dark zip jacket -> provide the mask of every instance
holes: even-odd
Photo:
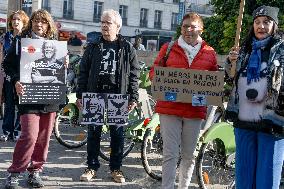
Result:
[[[138,88],[139,88],[138,84],[140,73],[140,67],[138,63],[137,58],[136,51],[132,44],[126,40],[120,35],[118,37],[119,51],[118,58],[119,56],[119,61],[118,74],[119,72],[118,81],[118,86],[120,94],[130,94],[129,101],[132,102],[137,102],[139,97],[138,92]],[[87,47],[80,63],[80,71],[77,84],[77,91],[76,95],[78,99],[82,99],[82,92],[98,92],[98,86],[99,82],[98,80],[101,62],[103,57],[102,52],[103,40],[101,37],[100,40],[90,44]]]

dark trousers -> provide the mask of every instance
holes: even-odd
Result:
[[[4,80],[3,89],[5,101],[4,111],[3,122],[2,126],[3,134],[8,135],[9,135],[12,139],[13,135],[17,135],[20,133],[17,133],[21,130],[19,120],[19,113],[17,113],[16,118],[16,122],[15,119],[15,98],[14,100],[15,92],[14,87],[12,83],[13,82],[7,81],[6,79]]]
[[[110,127],[110,134],[111,140],[110,144],[111,150],[109,166],[111,171],[115,170],[119,170],[122,164],[123,153],[124,143],[123,127],[112,126],[108,126]],[[92,169],[97,171],[100,166],[100,164],[98,158],[100,150],[100,146],[101,136],[102,126],[95,126],[90,125],[88,128],[87,150],[87,155],[88,153],[87,159],[88,169]]]

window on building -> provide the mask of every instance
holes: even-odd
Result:
[[[173,0],[174,5],[175,4],[177,4],[181,1],[179,0]]]
[[[63,18],[68,19],[73,19],[74,15],[73,2],[73,0],[64,0],[63,5]]]
[[[162,22],[161,18],[162,20],[162,11],[158,10],[155,10],[154,26],[154,28],[159,29],[161,29]]]
[[[44,9],[51,13],[50,0],[43,0],[42,3],[42,9]]]
[[[171,26],[171,30],[176,30],[178,26],[178,13],[172,13]]]
[[[122,25],[127,25],[128,6],[122,5],[120,5],[119,10],[120,16],[121,14],[122,21]]]
[[[93,21],[98,23],[99,22],[101,21],[101,18],[103,6],[103,2],[95,1],[94,2],[94,10]]]
[[[148,9],[142,8],[140,12],[140,27],[147,27],[148,25]]]

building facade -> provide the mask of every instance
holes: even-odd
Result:
[[[100,18],[103,11],[107,9],[113,9],[119,11],[122,17],[123,23],[122,29],[120,31],[123,36],[131,37],[142,34],[143,36],[148,35],[151,39],[151,35],[158,40],[164,40],[159,37],[167,37],[168,41],[174,34],[178,25],[178,19],[180,8],[180,4],[184,3],[185,7],[185,11],[201,11],[200,14],[208,13],[200,7],[207,7],[209,4],[209,0],[141,0],[33,0],[33,3],[40,4],[42,8],[47,10],[51,13],[55,20],[59,29],[67,31],[79,31],[86,35],[91,32],[100,32]],[[7,12],[7,5],[8,0],[0,0],[0,14]]]
[[[178,24],[179,7],[180,1],[184,2],[186,10],[189,11],[188,6],[191,5],[190,11],[197,11],[200,6],[198,6],[197,2],[185,2],[181,0],[42,0],[42,8],[46,9],[51,12],[58,25],[61,30],[76,30],[86,34],[90,32],[100,32],[100,18],[103,11],[107,9],[113,9],[119,11],[122,17],[123,23],[122,29],[120,31],[123,36],[132,37],[141,34],[145,37],[145,35],[150,36],[146,39],[152,38],[158,41],[158,49],[162,40],[169,41],[174,34],[179,23]],[[203,0],[202,3],[209,4],[209,0]],[[205,14],[204,10],[201,14]],[[166,40],[162,38],[166,36]]]
[[[123,20],[123,26],[120,33],[125,36],[134,36],[146,30],[157,31],[175,31],[178,24],[176,20],[178,12],[178,0],[43,0],[42,7],[50,11],[58,23],[60,23],[62,29],[78,30],[87,33],[94,31],[100,32],[100,17],[103,11],[110,8],[119,11]]]
[[[185,6],[186,10],[184,11],[189,12],[193,11],[196,12],[197,12],[202,16],[207,17],[212,15],[213,13],[213,9],[211,5],[210,4],[210,0],[185,0]]]
[[[8,0],[0,0],[0,36],[4,33],[6,32],[7,22],[7,16],[8,4]]]

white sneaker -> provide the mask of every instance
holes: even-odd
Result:
[[[85,169],[84,173],[80,176],[80,181],[90,181],[91,179],[96,177],[96,171],[92,169]]]
[[[3,133],[0,137],[0,141],[4,141],[4,142],[8,140],[9,136],[4,134]]]
[[[20,137],[19,135],[14,136],[16,135],[13,136],[13,141],[17,142]]]

